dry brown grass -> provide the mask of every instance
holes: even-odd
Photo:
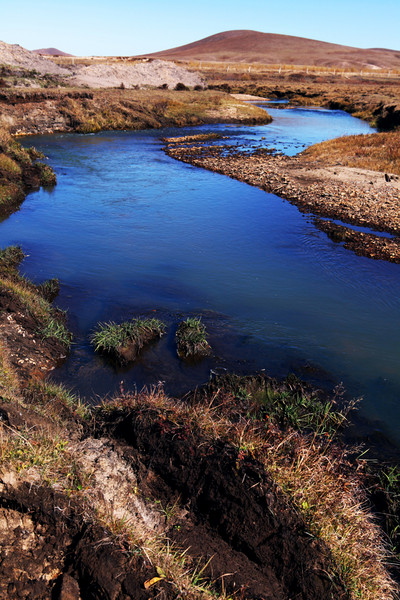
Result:
[[[366,169],[400,175],[400,131],[393,131],[393,132],[348,136],[342,137],[317,144],[304,151],[301,155],[307,158],[320,160],[326,164],[332,165],[337,164],[353,167]]]

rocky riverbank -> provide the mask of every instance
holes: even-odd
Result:
[[[328,166],[302,155],[291,157],[273,154],[270,150],[261,148],[251,153],[237,151],[235,147],[179,143],[179,137],[173,142],[168,143],[165,150],[170,157],[240,180],[286,199],[296,206],[303,212],[388,233],[396,236],[383,238],[372,233],[361,233],[330,222],[329,233],[335,241],[344,241],[347,248],[370,258],[400,262],[400,181],[398,176],[360,169],[345,167],[340,165]],[[319,220],[315,223],[323,230],[328,232],[328,224]]]

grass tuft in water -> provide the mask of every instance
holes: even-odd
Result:
[[[206,329],[200,318],[194,317],[190,317],[179,324],[176,334],[177,349],[178,355],[183,358],[207,356],[211,353],[211,348],[207,340],[206,333]]]
[[[123,362],[133,360],[144,345],[157,337],[161,337],[165,330],[165,325],[157,319],[146,319],[137,318],[118,324],[112,321],[107,323],[99,323],[91,338],[91,342],[94,347],[96,352],[103,352],[114,355]],[[131,352],[125,352],[128,347]]]

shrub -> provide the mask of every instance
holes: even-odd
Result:
[[[177,91],[184,91],[189,89],[186,85],[181,82],[178,82],[175,87],[174,89]]]

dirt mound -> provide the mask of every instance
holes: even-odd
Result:
[[[267,64],[285,64],[369,68],[400,68],[399,52],[389,50],[361,49],[304,38],[284,35],[245,30],[235,30],[219,33],[186,45],[147,55],[149,56],[186,60],[200,60],[226,62],[257,62]]]
[[[156,60],[149,62],[143,62],[132,65],[112,64],[93,65],[76,69],[71,80],[71,85],[84,85],[95,88],[119,87],[122,83],[125,88],[132,88],[138,86],[160,86],[166,84],[169,88],[173,88],[178,83],[182,83],[188,87],[192,87],[204,84],[199,74],[191,73],[182,67],[177,66],[173,63],[161,60]]]
[[[60,67],[51,61],[43,58],[17,44],[12,45],[0,41],[0,64],[7,64],[21,67],[28,70],[34,70],[42,74],[63,75],[70,75],[69,71]]]

